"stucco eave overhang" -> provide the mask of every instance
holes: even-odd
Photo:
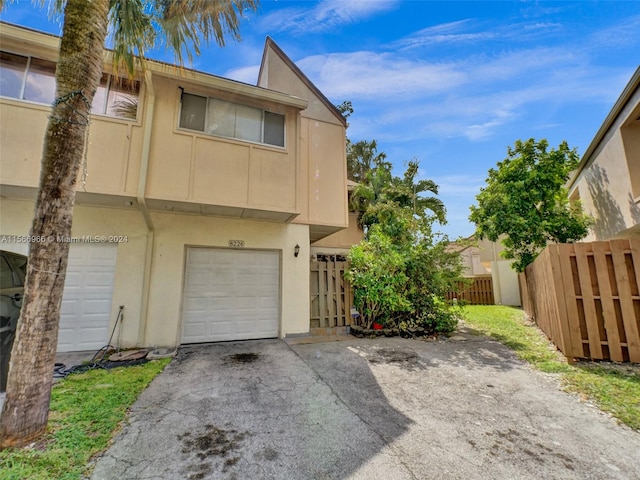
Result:
[[[268,101],[303,110],[307,108],[308,104],[307,100],[278,92],[205,73],[186,69],[182,69],[173,65],[160,63],[155,61],[147,61],[147,66],[154,74],[170,78],[177,81],[187,81],[192,84],[196,84],[204,87],[213,88],[220,91],[252,98],[257,100]]]

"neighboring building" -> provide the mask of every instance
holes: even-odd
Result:
[[[492,277],[495,304],[500,305],[517,306],[521,306],[521,299],[517,272],[512,267],[513,260],[508,260],[501,257],[501,254],[504,249],[500,240],[497,242],[492,242],[487,239],[478,241],[479,259],[481,264]]]
[[[447,251],[454,251],[459,253],[463,269],[462,275],[466,277],[485,276],[490,274],[490,270],[487,270],[480,260],[480,250],[474,236],[466,238],[463,242],[451,242],[447,247]]]
[[[257,86],[154,62],[132,83],[113,78],[107,57],[102,83],[94,101],[86,163],[78,188],[73,227],[70,260],[63,299],[59,351],[90,350],[105,345],[122,304],[124,316],[113,340],[121,346],[165,346],[212,341],[276,337],[309,332],[310,276],[310,244],[348,227],[344,117],[271,40],[267,38]],[[5,240],[0,249],[26,253],[28,246],[8,236],[25,236],[29,233],[39,175],[42,144],[54,88],[54,74],[59,38],[2,23],[0,70],[0,232]]]
[[[511,267],[512,260],[506,260],[499,256],[504,247],[498,242],[492,242],[488,240],[479,240],[473,235],[460,242],[453,242],[447,247],[449,251],[456,251],[460,253],[461,261],[463,268],[463,276],[469,278],[491,276],[494,302],[499,305],[519,306],[521,305],[517,274]]]
[[[584,241],[606,240],[614,238],[640,237],[640,66],[635,72],[584,154],[579,166],[568,183],[569,196],[572,201],[580,200],[586,212],[594,217],[594,224]]]

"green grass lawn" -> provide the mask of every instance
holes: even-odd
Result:
[[[0,450],[0,477],[4,480],[42,480],[47,479],[64,480],[79,479],[88,473],[89,461],[94,455],[106,449],[112,436],[126,415],[129,408],[154,377],[162,371],[170,359],[152,361],[142,365],[105,370],[93,370],[85,373],[71,375],[55,385],[52,391],[49,422],[46,434],[28,448]]]
[[[595,362],[579,361],[572,365],[568,364],[565,358],[548,340],[542,331],[533,323],[527,321],[522,310],[503,306],[465,306],[465,323],[472,330],[492,337],[513,349],[519,357],[543,372],[558,374],[566,390],[576,393],[598,405],[602,410],[610,413],[621,422],[636,430],[640,430],[640,365],[622,364],[611,362]]]

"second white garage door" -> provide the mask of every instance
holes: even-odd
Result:
[[[195,343],[277,337],[280,317],[280,263],[279,252],[206,248],[188,248],[187,254],[183,300],[181,343]]]
[[[58,352],[97,350],[106,344],[109,339],[109,330],[117,250],[117,244],[72,244],[70,248],[68,265],[62,301],[58,343]]]

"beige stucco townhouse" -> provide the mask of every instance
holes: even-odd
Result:
[[[348,227],[344,118],[271,39],[267,38],[257,86],[154,62],[132,83],[113,77],[108,54],[101,84],[94,102],[85,166],[79,184],[71,239],[70,260],[63,299],[58,351],[92,350],[102,347],[109,338],[121,304],[124,314],[112,341],[122,347],[163,346],[227,340],[281,337],[309,332],[309,266],[310,244]],[[54,92],[54,71],[59,41],[57,37],[2,23],[0,30],[0,228],[2,249],[26,254],[29,246],[21,240],[29,231],[39,175],[42,141]]]
[[[584,154],[579,165],[568,184],[570,200],[580,200],[586,212],[593,216],[594,223],[585,241],[594,241],[636,237],[640,236],[640,66],[632,76]]]

